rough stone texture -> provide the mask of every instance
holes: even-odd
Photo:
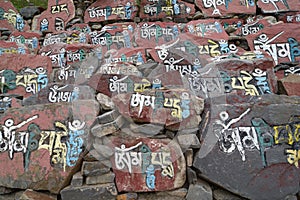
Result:
[[[280,13],[278,17],[280,18],[278,19],[286,23],[298,23],[299,25],[300,21],[300,17],[299,19],[300,12],[298,11],[299,12],[294,12]]]
[[[110,183],[108,184],[89,185],[85,185],[81,187],[75,187],[69,186],[65,188],[60,192],[62,200],[77,200],[88,199],[107,200],[115,200],[117,193],[117,191],[114,184]]]
[[[75,7],[73,1],[74,0],[61,0],[58,2],[55,0],[49,0],[48,3],[47,10],[46,10],[39,15],[34,17],[33,20],[32,30],[37,31],[43,32],[45,31],[50,32],[54,32],[61,31],[65,29],[68,22],[75,17]]]
[[[137,8],[136,4],[134,0],[124,1],[116,1],[104,0],[102,1],[97,1],[87,8],[85,12],[84,19],[85,23],[92,22],[100,22],[108,20],[117,20],[124,19],[122,20],[134,19],[134,17],[136,17],[137,12]]]
[[[242,200],[242,198],[235,195],[225,190],[219,189],[217,189],[213,191],[213,198],[216,200]]]
[[[282,85],[287,95],[291,96],[295,95],[300,96],[300,76],[298,75],[292,74],[280,80],[280,82]]]
[[[178,144],[168,139],[152,139],[144,138],[133,140],[128,139],[125,141],[119,138],[115,138],[111,140],[114,147],[114,156],[111,160],[113,165],[113,170],[116,176],[116,185],[119,191],[161,191],[174,189],[182,187],[185,182],[186,165],[184,157]]]
[[[98,124],[94,126],[91,130],[91,132],[95,137],[99,137],[100,138],[114,133],[120,130],[124,123],[125,123],[125,119],[121,116],[120,115],[117,119],[112,122],[104,124]]]
[[[179,135],[176,137],[178,142],[178,143],[182,149],[184,151],[188,149],[189,148],[200,148],[200,142],[198,138],[195,134],[182,134],[184,135]]]
[[[78,172],[74,174],[72,178],[71,183],[70,185],[75,187],[79,187],[83,185],[83,177],[81,173],[79,172]]]
[[[9,188],[4,187],[0,187],[0,195],[11,193],[13,192],[13,190]]]
[[[173,1],[172,3],[166,0],[162,0],[159,4],[157,1],[145,0],[141,0],[140,9],[140,18],[145,19],[151,19],[168,18],[166,17],[175,18],[185,18],[189,16],[192,16],[195,12],[195,8],[193,4],[187,3],[181,0]]]
[[[107,96],[101,93],[98,93],[96,97],[101,107],[101,109],[105,110],[105,111],[109,110],[113,110],[114,108],[115,107],[113,102],[110,97]]]
[[[13,94],[19,95],[25,97],[27,97],[37,93],[43,88],[46,87],[52,71],[51,62],[49,58],[43,56],[37,55],[29,55],[5,54],[1,56],[0,68],[1,72],[1,76],[4,77],[4,85],[2,89],[2,93]],[[14,63],[14,65],[11,64]]]
[[[180,189],[169,191],[150,193],[139,193],[138,198],[140,200],[154,200],[152,199],[167,200],[171,199],[174,200],[185,200],[185,197],[187,193],[187,189],[183,188],[180,188]]]
[[[198,183],[197,182],[197,175],[195,171],[189,167],[187,167],[187,178],[189,185],[194,184]]]
[[[113,110],[111,111],[105,112],[105,113],[97,117],[98,123],[100,124],[104,124],[109,123],[115,121],[120,114],[115,110]]]
[[[300,110],[298,97],[292,97],[273,95],[265,95],[258,98],[230,96],[223,98],[210,99],[206,104],[211,111],[204,113],[205,118],[202,126],[200,129],[202,134],[201,138],[202,144],[199,152],[196,154],[193,166],[201,172],[200,176],[204,177],[217,184],[221,185],[227,189],[244,197],[252,199],[283,199],[286,195],[296,193],[299,189],[299,184],[298,161],[297,157],[293,157],[293,153],[297,147],[297,142],[293,139],[295,134],[297,134],[299,120],[297,116]]]
[[[185,150],[184,154],[185,152],[186,163],[187,161],[187,166],[190,167],[193,165],[193,149],[189,148],[190,149]]]
[[[212,190],[209,184],[201,180],[198,180],[197,183],[189,185],[188,194],[187,192],[186,199],[188,200],[192,200],[196,199],[201,198],[201,200],[213,200]]]
[[[2,127],[6,134],[14,133],[16,137],[12,141],[5,139],[1,139],[2,153],[0,155],[1,164],[0,185],[7,187],[25,189],[48,190],[54,193],[58,193],[69,181],[72,174],[81,160],[80,155],[82,151],[85,138],[88,134],[88,131],[96,116],[97,104],[93,101],[90,100],[78,102],[74,105],[65,103],[29,106],[25,108],[10,108],[0,119]],[[81,141],[81,143],[73,143],[75,139]],[[28,143],[23,143],[26,141],[24,136],[28,137]],[[60,140],[65,136],[69,138],[66,140]],[[18,144],[21,146],[11,146],[11,144]],[[75,121],[68,121],[71,117]],[[75,133],[79,135],[74,136]]]
[[[30,52],[33,53],[37,54],[38,51],[40,47],[39,42],[39,40],[41,36],[40,34],[31,32],[23,32],[15,31],[13,32],[12,32],[8,40],[8,41],[15,42],[18,44],[23,44],[30,49]]]
[[[18,199],[21,200],[42,200],[40,199],[47,200],[53,200],[57,199],[57,197],[53,195],[48,195],[44,193],[39,192],[28,189],[21,195],[22,196]]]
[[[36,15],[40,14],[42,8],[37,6],[30,5],[25,7],[24,7],[20,9],[20,13],[23,17],[23,18],[27,20],[27,19],[31,19]]]
[[[153,136],[159,134],[163,132],[164,128],[162,125],[150,124],[143,124],[139,125],[139,124],[130,123],[130,130],[135,133],[137,134],[141,134],[147,136]]]
[[[82,165],[81,174],[85,176],[91,176],[89,177],[97,176],[105,174],[109,172],[111,167],[111,163],[109,161],[107,162],[105,161],[89,162],[84,161]]]
[[[121,194],[117,196],[116,200],[138,200],[138,194],[136,193],[124,193],[126,194]]]
[[[256,12],[256,6],[254,1],[245,1],[241,2],[237,1],[221,1],[217,2],[216,0],[211,1],[205,0],[195,0],[195,3],[198,8],[200,8],[203,13],[207,16],[214,17],[227,16],[233,14],[250,14],[254,15]]]
[[[105,158],[110,158],[113,154],[114,153],[112,149],[112,148],[109,147],[105,145],[94,143],[93,146],[98,153]]]
[[[108,183],[114,183],[115,175],[114,173],[110,172],[105,174],[100,175],[90,176],[86,177],[86,184],[89,185],[101,184]]]
[[[282,12],[293,11],[299,11],[300,9],[300,7],[299,2],[295,1],[285,1],[287,0],[279,1],[268,1],[258,0],[257,2],[257,6],[265,13],[275,13]]]

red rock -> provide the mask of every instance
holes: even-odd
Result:
[[[0,0],[0,21],[1,19],[0,28],[2,28],[7,29],[11,31],[19,30],[20,31],[27,31],[30,29],[28,25],[21,15],[19,14],[17,10],[11,2],[12,1]]]
[[[193,16],[195,13],[195,9],[194,5],[181,0],[172,1],[168,0],[164,0],[160,1],[156,0],[141,0],[140,9],[140,17],[143,19],[157,19],[169,17],[176,18],[185,18],[189,16]]]
[[[18,43],[16,44],[20,44],[27,45],[25,46],[29,48],[27,49],[30,49],[31,53],[37,54],[38,51],[40,47],[39,42],[39,40],[41,36],[40,34],[32,32],[22,32],[16,31],[12,33],[9,38],[9,41],[14,42]]]
[[[195,0],[195,3],[198,8],[206,15],[212,17],[217,17],[224,16],[232,14],[250,14],[255,15],[256,11],[256,8],[255,1],[252,0],[236,1],[220,0],[222,1],[214,0]]]
[[[9,54],[1,56],[0,68],[1,72],[2,93],[13,94],[19,95],[25,97],[31,96],[32,95],[38,93],[41,89],[46,87],[50,78],[50,75],[52,71],[52,68],[50,59],[44,56],[36,55],[31,55],[27,54],[23,55],[13,55],[15,54],[7,55]]]
[[[26,46],[22,44],[18,44],[14,42],[12,42],[2,41],[1,39],[0,44],[0,56],[6,54],[29,54],[29,50]]]
[[[297,31],[298,25],[290,23],[291,24],[285,24],[281,23],[273,26],[264,28],[263,32],[258,33],[253,35],[248,35],[246,38],[248,42],[250,49],[265,52],[271,55],[276,65],[283,62],[296,62],[300,60],[300,48],[299,46],[300,36]]]
[[[37,31],[45,32],[43,31],[51,32],[55,32],[65,30],[66,26],[69,21],[75,17],[75,7],[73,1],[74,0],[59,0],[61,1],[53,0],[49,0],[48,3],[47,10],[46,10],[40,15],[33,18],[32,30]]]
[[[283,86],[285,91],[288,96],[292,96],[295,95],[300,96],[300,76],[295,74],[292,74],[280,80],[280,81]]]
[[[268,1],[258,0],[257,2],[257,6],[261,9],[263,13],[274,13],[292,11],[300,11],[300,6],[299,2],[295,1],[281,0],[283,1],[276,1],[272,0]]]
[[[43,190],[47,190],[56,194],[68,183],[74,172],[82,154],[85,137],[89,134],[89,129],[99,111],[99,107],[97,103],[91,99],[87,101],[82,101],[71,104],[64,103],[28,106],[17,109],[11,109],[1,116],[0,120],[1,126],[1,151],[0,158],[1,162],[0,179],[0,185],[12,188]],[[15,137],[11,136],[13,133]]]
[[[184,31],[188,33],[193,34],[199,37],[203,37],[213,39],[219,39],[228,40],[229,38],[227,34],[221,24],[219,20],[211,19],[206,19],[204,20],[194,20],[187,23],[184,29]]]
[[[168,139],[152,139],[144,138],[136,140],[129,139],[123,140],[120,138],[115,138],[112,142],[115,151],[114,156],[111,160],[113,166],[113,170],[116,176],[116,185],[119,192],[126,191],[144,192],[147,191],[158,191],[171,190],[177,188],[182,187],[185,182],[186,176],[186,166],[184,157],[178,144]]]
[[[137,13],[137,9],[136,2],[133,0],[126,0],[128,1],[122,0],[118,1],[104,0],[98,0],[87,8],[85,12],[84,21],[85,23],[94,22],[100,22],[110,20],[125,20],[134,19]]]
[[[165,43],[173,41],[174,42],[178,37],[180,33],[180,28],[177,23],[169,22],[143,22],[138,24],[138,26],[135,30],[136,34],[135,41],[140,47],[154,47],[159,45],[163,45]]]
[[[77,23],[71,26],[71,27],[66,30],[71,31],[77,31],[85,33],[90,33],[91,31],[91,26],[90,28],[89,24],[83,23]]]
[[[278,19],[286,23],[300,23],[300,12],[288,12],[286,13],[282,13],[282,14],[280,13],[278,17],[280,18]]]
[[[49,33],[47,34],[46,35],[43,41],[43,47],[54,44],[88,44],[90,40],[89,35],[86,33],[85,33],[78,31],[60,31],[54,34]]]

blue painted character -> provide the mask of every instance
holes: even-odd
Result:
[[[155,180],[156,178],[154,174],[155,170],[154,166],[152,164],[148,166],[146,170],[146,184],[149,189],[154,190],[155,188]]]

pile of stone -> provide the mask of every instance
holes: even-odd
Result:
[[[144,199],[199,199],[203,200],[246,199],[297,199],[299,190],[300,128],[300,47],[299,40],[300,5],[297,1],[209,0],[99,0],[95,1],[71,0],[49,0],[47,9],[31,5],[18,11],[10,1],[0,0],[0,189],[0,199],[50,199],[74,200],[89,199],[116,199],[121,200]]]

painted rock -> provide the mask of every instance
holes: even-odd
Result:
[[[46,87],[49,81],[51,72],[52,72],[52,68],[50,59],[44,56],[36,55],[31,55],[27,54],[23,55],[10,54],[12,55],[6,54],[8,55],[2,55],[0,64],[1,74],[1,93],[14,94],[26,97],[30,96],[39,92],[41,89]]]
[[[263,11],[261,12],[268,13],[274,13],[292,11],[300,11],[300,5],[298,1],[289,1],[285,0],[279,1],[269,0],[271,1],[258,0],[257,2],[257,6]]]
[[[0,28],[5,29],[12,31],[18,30],[19,31],[27,31],[30,29],[28,25],[21,15],[19,14],[17,10],[11,2],[12,1],[0,0]]]
[[[55,32],[65,30],[66,26],[69,21],[75,17],[75,7],[73,1],[74,0],[59,0],[61,1],[53,0],[49,0],[48,3],[47,10],[46,10],[39,15],[34,17],[33,19],[32,30],[36,31],[45,32]]]
[[[94,22],[101,22],[109,20],[127,20],[134,19],[134,18],[137,14],[137,9],[136,2],[133,0],[122,0],[118,1],[104,0],[98,0],[91,5],[86,9],[84,17],[84,21],[85,23]]]
[[[229,38],[223,27],[220,22],[220,21],[213,19],[208,19],[204,20],[194,20],[187,23],[185,27],[184,32],[185,32],[196,35],[196,36],[201,37],[209,38],[214,39],[219,39],[228,40]]]
[[[195,0],[195,3],[198,8],[206,15],[212,17],[219,17],[234,14],[250,14],[255,15],[256,11],[256,8],[255,1],[252,0],[234,1],[220,0],[222,1],[214,0]]]
[[[8,41],[12,42],[16,42],[18,44],[22,44],[27,46],[31,53],[37,54],[38,51],[40,47],[39,42],[39,40],[41,36],[40,34],[31,32],[23,32],[15,31],[14,33],[13,31],[8,40]]]
[[[300,23],[300,12],[298,11],[299,12],[294,12],[280,13],[278,17],[280,18],[278,19],[286,23]]]
[[[180,33],[180,28],[177,23],[169,22],[143,22],[138,24],[138,27],[134,30],[138,33],[136,33],[135,41],[139,47],[154,47],[159,45],[163,45],[163,44],[168,42],[175,41],[178,37]]]
[[[280,63],[287,62],[295,62],[300,60],[300,48],[299,46],[300,36],[297,31],[296,31],[299,25],[292,23],[281,23],[273,26],[264,28],[263,31],[253,35],[248,35],[246,38],[248,42],[250,49],[258,51],[264,51],[270,55],[273,59],[276,65]]]
[[[200,115],[202,111],[202,99],[196,97],[187,91],[182,89],[166,90],[157,89],[155,90],[115,95],[112,99],[115,105],[121,114],[126,117],[133,120],[135,122],[141,123],[145,123],[164,124],[168,129],[175,130],[180,130],[186,128],[192,129],[198,127],[201,120]]]
[[[69,31],[78,31],[84,33],[90,33],[91,31],[91,26],[90,28],[89,24],[83,23],[77,23],[71,26],[71,27],[66,30]]]
[[[18,109],[10,108],[0,119],[1,126],[0,143],[1,143],[0,156],[1,163],[0,168],[0,185],[13,188],[41,190],[47,190],[53,193],[57,193],[67,184],[68,184],[76,165],[80,160],[83,150],[83,144],[88,145],[87,136],[89,133],[89,129],[98,113],[99,109],[98,105],[95,101],[89,100],[85,100],[71,104],[67,103],[50,104],[30,106]]]
[[[193,16],[195,13],[195,9],[194,5],[181,0],[164,0],[160,1],[156,0],[141,0],[140,18],[145,19],[159,19],[168,17],[177,18],[186,18],[189,16]]]
[[[21,43],[17,44],[16,42],[12,42],[2,41],[1,39],[0,44],[0,56],[4,55],[5,54],[29,54],[29,49],[23,44],[19,44]]]
[[[177,188],[182,187],[185,182],[186,176],[186,166],[185,159],[179,145],[174,141],[167,139],[154,139],[142,138],[137,140],[129,139],[113,138],[111,144],[114,149],[114,154],[111,160],[113,166],[113,170],[116,176],[115,180],[117,188],[119,192],[126,191],[144,192],[149,191],[158,191],[171,190]]]
[[[207,103],[204,114],[205,118],[200,129],[202,145],[194,160],[193,166],[201,171],[200,176],[226,188],[227,190],[253,200],[282,199],[289,194],[297,193],[299,189],[299,167],[298,162],[299,148],[299,140],[297,136],[299,128],[300,99],[297,97],[291,97],[275,95],[266,95],[258,98],[248,97],[241,98],[236,96],[229,95],[224,98],[220,97],[211,99]]]
[[[90,39],[89,40],[89,35],[86,33],[85,33],[78,31],[60,31],[54,34],[48,33],[44,38],[43,43],[43,47],[50,45],[59,43],[68,44],[88,44]]]

